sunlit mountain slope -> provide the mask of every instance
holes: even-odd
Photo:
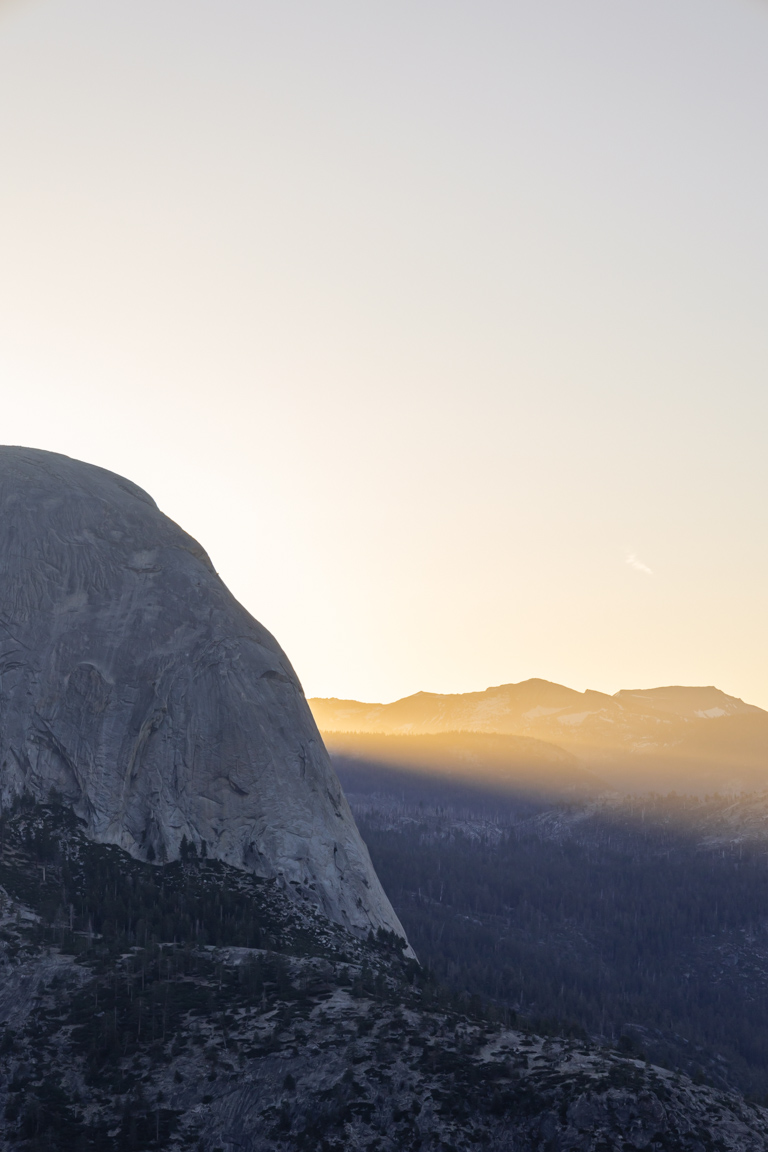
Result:
[[[612,787],[694,791],[721,790],[737,791],[768,786],[768,713],[714,687],[674,686],[642,690],[623,690],[613,695],[588,690],[582,693],[544,680],[536,679],[495,687],[480,692],[446,695],[422,692],[387,705],[317,698],[309,703],[322,732],[376,733],[381,736],[438,734],[458,731],[526,736],[570,752]]]

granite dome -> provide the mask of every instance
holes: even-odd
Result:
[[[183,837],[211,856],[265,877],[274,877],[358,934],[380,927],[405,935],[376,876],[293,669],[277,642],[229,593],[201,546],[159,510],[152,498],[129,481],[107,471],[57,454],[15,446],[0,448],[0,800],[5,807],[24,791],[43,801],[55,788],[85,821],[91,838],[123,847],[136,857],[159,861],[177,858]]]

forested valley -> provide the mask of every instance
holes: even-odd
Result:
[[[467,964],[452,971],[453,991],[403,952],[405,941],[390,931],[358,939],[273,881],[260,880],[184,845],[180,860],[165,863],[134,860],[118,847],[91,842],[77,817],[53,796],[46,805],[24,796],[0,819],[0,966],[3,976],[0,1004],[0,1147],[3,1152],[258,1152],[431,1152],[483,1148],[488,1152],[644,1148],[652,1152],[763,1152],[768,1111],[757,1102],[647,1062],[633,1049],[592,1042],[556,1020],[542,1037],[512,1008],[466,986],[491,986]]]
[[[732,1086],[761,1101],[768,1095],[768,843],[763,836],[768,795],[721,797],[644,796],[593,800],[498,794],[348,761],[336,764],[379,875],[422,962],[430,966],[437,979],[466,997],[493,1002],[540,1032],[594,1038],[715,1085]]]

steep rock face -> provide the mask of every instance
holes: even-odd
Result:
[[[85,821],[92,839],[119,845],[140,859],[176,859],[183,837],[212,856],[265,877],[276,877],[357,934],[379,926],[405,935],[376,876],[291,665],[273,637],[239,605],[216,574],[204,550],[159,510],[150,496],[122,477],[59,454],[6,446],[0,449],[0,801],[4,807],[26,790],[42,801],[55,788]]]

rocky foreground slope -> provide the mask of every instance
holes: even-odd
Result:
[[[274,638],[237,603],[217,575],[202,547],[159,511],[151,497],[126,479],[58,454],[4,446],[0,450],[0,801],[4,807],[24,793],[44,801],[54,788],[82,819],[91,838],[120,846],[140,860],[177,860],[182,840],[213,857],[263,877],[275,877],[352,931],[402,930],[374,872],[291,665]]]
[[[575,1039],[538,1037],[494,1012],[446,994],[414,961],[402,957],[402,940],[383,932],[365,942],[354,938],[311,908],[287,899],[279,885],[185,850],[183,860],[160,866],[137,861],[118,847],[94,844],[67,808],[26,804],[5,815],[0,826],[0,1116],[0,1149],[57,1152],[183,1152],[348,1152],[443,1152],[481,1149],[499,1152],[637,1152],[764,1152],[768,1145],[768,1110],[659,1067]]]

